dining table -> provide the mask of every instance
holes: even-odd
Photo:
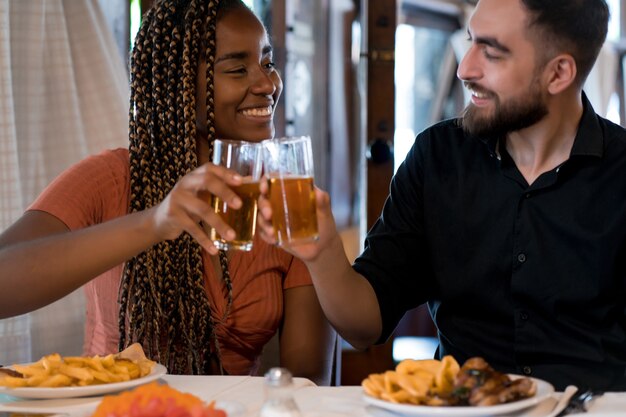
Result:
[[[218,408],[224,408],[230,417],[257,417],[265,399],[264,378],[256,376],[197,376],[163,375],[157,380],[183,392],[191,393],[208,402],[215,401]],[[293,378],[293,396],[303,417],[396,417],[404,415],[435,416],[445,416],[433,408],[432,414],[416,413],[406,414],[398,413],[367,403],[361,386],[318,386],[308,379],[302,378]],[[0,416],[4,412],[23,414],[38,413],[68,417],[89,417],[104,397],[96,396],[73,398],[58,398],[36,399],[17,398],[6,394],[0,394]],[[608,392],[594,400],[585,416],[592,417],[626,416],[626,392]],[[555,392],[537,404],[505,415],[509,417],[546,417],[552,411],[561,393]]]

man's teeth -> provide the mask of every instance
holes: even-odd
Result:
[[[242,114],[246,116],[254,116],[258,117],[263,116],[268,116],[272,114],[272,109],[271,105],[266,107],[260,108],[254,108],[242,110]]]
[[[488,97],[488,95],[484,93],[482,93],[472,90],[472,95],[480,99],[483,99]]]

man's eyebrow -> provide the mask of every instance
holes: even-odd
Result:
[[[234,53],[229,53],[222,55],[216,59],[215,63],[217,63],[228,60],[243,60],[249,56],[249,52],[232,52]],[[271,53],[273,49],[271,45],[266,45],[262,51],[263,55],[267,55]]]
[[[504,45],[499,42],[495,38],[491,37],[479,37],[473,38],[468,30],[468,36],[476,43],[481,45],[485,45],[496,49],[504,53],[510,53],[510,49]]]
[[[509,53],[510,49],[497,41],[495,38],[487,37],[477,37],[475,41],[478,44],[485,45],[496,49],[504,53]]]

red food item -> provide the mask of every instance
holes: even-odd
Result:
[[[200,398],[191,394],[181,392],[171,387],[154,382],[139,387],[134,390],[111,396],[106,396],[91,417],[227,417],[226,412],[215,408],[214,402],[206,406]]]

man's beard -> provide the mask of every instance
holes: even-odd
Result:
[[[506,102],[500,102],[497,96],[490,93],[495,105],[495,109],[491,115],[481,115],[485,110],[479,108],[471,103],[465,108],[462,120],[462,126],[465,132],[473,136],[482,137],[502,137],[511,132],[520,130],[530,126],[542,120],[548,113],[548,108],[543,99],[539,84],[534,81],[529,93],[523,97],[511,99]],[[481,91],[474,83],[466,82],[465,84],[467,88],[474,89]]]

